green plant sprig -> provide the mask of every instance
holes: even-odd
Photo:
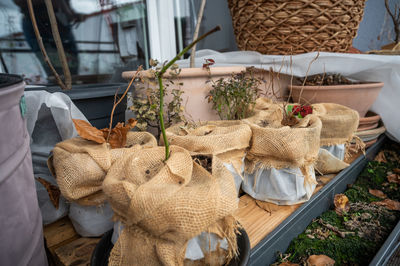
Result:
[[[164,65],[160,71],[156,73],[156,76],[158,80],[159,86],[160,100],[159,117],[161,130],[164,142],[165,148],[165,161],[168,160],[170,154],[169,149],[169,143],[167,139],[165,128],[163,115],[164,111],[163,109],[164,101],[164,89],[162,81],[162,78],[166,71],[179,59],[186,53],[197,43],[208,36],[209,35],[222,29],[221,28],[220,26],[216,26],[216,27],[206,33],[195,40],[187,46],[178,54],[171,60],[166,64]]]

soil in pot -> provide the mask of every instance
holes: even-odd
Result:
[[[195,155],[191,157],[193,158],[193,160],[205,169],[211,174],[212,174],[212,157],[207,156],[203,155]]]
[[[346,207],[342,209],[337,207],[333,210],[327,211],[313,221],[304,232],[294,239],[278,264],[283,261],[304,264],[310,255],[317,255],[324,254],[335,260],[336,265],[368,265],[383,243],[400,219],[400,174],[400,145],[389,141],[373,161],[369,162],[354,184],[349,186],[343,194],[339,194],[343,200],[346,195],[348,202],[342,205]]]

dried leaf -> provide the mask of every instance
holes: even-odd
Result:
[[[393,171],[395,173],[400,174],[400,169],[398,168],[394,168]]]
[[[342,194],[336,194],[334,198],[335,211],[338,215],[342,215],[344,213],[349,211],[350,209],[349,201],[346,195]]]
[[[311,255],[307,260],[306,266],[331,266],[335,265],[335,261],[329,257],[325,255]]]
[[[49,182],[39,177],[35,179],[44,186],[48,193],[50,199],[54,207],[57,209],[59,208],[59,204],[60,192],[59,188],[57,186],[53,185]]]
[[[108,143],[110,144],[111,148],[121,148],[125,146],[127,138],[127,134],[130,130],[136,126],[137,122],[137,120],[133,119],[129,119],[126,125],[124,127],[124,123],[118,123],[111,131],[110,135],[108,139]],[[108,135],[109,130],[110,129],[106,128],[105,129],[101,129],[102,134],[103,132],[103,137],[106,139]]]
[[[380,190],[369,189],[369,193],[372,194],[372,195],[382,199],[386,199],[387,197],[387,195]]]
[[[376,157],[375,156],[374,161],[380,162],[383,163],[387,163],[386,156],[385,158],[384,151],[380,151]]]
[[[295,263],[287,262],[283,262],[278,265],[280,266],[299,266],[299,264]]]
[[[102,131],[92,126],[87,122],[83,120],[75,119],[73,119],[74,124],[76,129],[79,136],[85,139],[94,141],[97,143],[101,144],[106,142],[106,140],[103,135]]]
[[[389,199],[384,199],[386,200],[375,202],[370,203],[374,205],[382,206],[390,210],[394,210],[399,211],[400,209],[400,202]]]
[[[400,184],[400,175],[396,174],[391,174],[387,176],[388,181],[391,183],[395,183]]]

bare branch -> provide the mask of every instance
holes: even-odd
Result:
[[[61,89],[66,90],[67,88],[63,82],[55,69],[52,64],[48,56],[44,46],[43,41],[38,28],[36,20],[32,3],[32,0],[27,0],[28,8],[33,27],[36,38],[38,42],[38,44],[42,54],[43,54],[44,60],[49,67],[55,78],[58,84],[61,88]]]
[[[52,33],[56,46],[60,62],[61,62],[64,74],[65,84],[67,89],[71,89],[72,87],[72,82],[70,70],[68,66],[67,60],[65,54],[61,38],[58,29],[57,22],[54,11],[52,3],[52,0],[45,0],[45,2],[50,22]]]
[[[206,0],[202,0],[198,15],[197,20],[197,22],[193,38],[193,41],[197,39],[200,27],[206,2]],[[195,64],[195,56],[196,46],[198,45],[194,45],[190,56],[190,68],[193,68]]]

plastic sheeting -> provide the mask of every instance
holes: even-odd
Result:
[[[114,224],[112,220],[113,212],[109,203],[107,201],[104,205],[98,206],[83,206],[76,203],[71,203],[69,214],[69,217],[74,227],[78,234],[84,237],[98,237],[113,228]]]
[[[72,119],[82,119],[88,121],[81,112],[73,103],[67,95],[59,92],[55,93],[50,93],[46,91],[26,91],[25,94],[27,111],[26,113],[27,127],[30,138],[30,146],[32,154],[33,170],[36,177],[40,177],[54,185],[57,185],[56,181],[49,171],[47,165],[47,160],[51,151],[58,142],[77,136],[77,133],[73,124]],[[55,208],[50,200],[48,193],[41,183],[35,180],[39,207],[40,207],[44,224],[49,224],[67,215],[68,211],[68,205],[65,199],[60,195],[59,208]]]
[[[299,168],[282,168],[284,169],[266,168],[264,169],[260,168],[251,174],[245,174],[244,180],[242,186],[243,191],[245,192],[255,199],[268,202],[274,203],[278,205],[291,205],[304,202],[310,199],[316,187],[316,184],[309,184],[304,182],[305,180],[304,176]],[[310,173],[311,177],[315,182],[315,175],[314,168],[310,165]]]
[[[339,159],[343,161],[345,156],[345,144],[337,144],[339,145],[327,146],[322,146],[321,149],[324,149],[331,153],[334,156]]]
[[[290,75],[299,76],[305,76],[309,67],[308,75],[311,75],[325,72],[338,73],[350,78],[365,81],[377,81],[384,82],[385,84],[380,94],[370,109],[380,115],[387,129],[387,132],[400,142],[400,117],[398,114],[398,106],[400,99],[400,56],[354,54],[332,53],[320,52],[317,60],[315,60],[310,66],[310,62],[315,59],[318,53],[316,52],[291,56],[263,55],[257,52],[245,51],[220,53],[212,50],[201,50],[196,52],[196,56],[195,67],[202,67],[205,58],[211,58],[215,60],[214,66],[232,66],[236,65],[253,66],[269,70],[271,68],[275,71]],[[181,68],[189,67],[189,59],[177,61]]]
[[[228,247],[228,243],[225,237],[222,239],[217,235],[213,233],[203,232],[201,234],[189,240],[186,250],[185,257],[186,259],[195,260],[199,260],[204,258],[204,252],[209,253],[207,252],[214,251],[219,247],[227,251]],[[114,245],[117,241],[124,227],[119,220],[114,223],[113,233],[111,241]]]

